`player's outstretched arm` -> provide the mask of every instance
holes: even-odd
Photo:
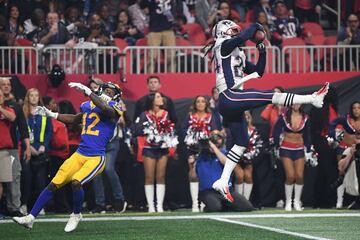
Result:
[[[256,65],[249,61],[246,61],[246,63],[244,71],[247,74],[252,74],[250,73],[256,72],[261,76],[262,76],[265,70],[266,62],[266,47],[264,43],[260,43],[256,45],[256,46],[259,52],[259,54],[258,61]]]
[[[37,114],[45,116],[56,119],[66,124],[76,124],[81,123],[82,115],[83,115],[82,113],[74,114],[61,114],[50,111],[50,110],[43,106],[37,106],[36,109],[35,114]]]
[[[90,98],[96,106],[100,108],[105,115],[111,118],[115,118],[117,117],[117,113],[113,107],[109,106],[109,104],[108,104],[97,95],[93,93],[92,92],[89,96]]]

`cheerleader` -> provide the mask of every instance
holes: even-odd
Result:
[[[311,148],[310,123],[307,116],[299,105],[297,104],[287,110],[278,120],[274,128],[274,134],[273,132],[275,146],[279,148],[279,156],[283,163],[286,177],[285,186],[285,211],[292,211],[292,195],[295,187],[295,192],[293,204],[295,210],[300,211],[303,209],[301,205],[301,197],[304,181],[304,168],[305,158],[310,160],[312,156]],[[282,133],[282,141],[280,141],[280,136]]]
[[[236,176],[235,191],[244,196],[248,201],[252,192],[253,184],[253,179],[252,175],[253,169],[253,162],[254,158],[258,156],[263,143],[259,134],[255,126],[253,125],[252,118],[250,111],[245,111],[244,113],[246,121],[248,126],[249,144],[247,148],[239,162],[239,165],[235,167],[234,171]]]
[[[333,120],[330,124],[329,129],[329,133],[330,141],[334,140],[336,147],[337,158],[339,166],[342,164],[341,160],[343,157],[342,155],[346,148],[350,147],[354,144],[356,144],[356,135],[360,134],[360,101],[354,101],[350,106],[350,110],[348,115],[339,117]],[[342,183],[337,189],[337,199],[336,208],[343,208],[343,197],[345,189]],[[345,175],[345,171],[343,167],[339,167],[339,177],[341,178]],[[335,127],[339,125],[345,130],[342,132]]]
[[[196,159],[197,155],[203,148],[209,146],[205,143],[208,143],[210,132],[214,130],[220,130],[221,128],[220,122],[214,115],[211,111],[209,101],[203,96],[196,96],[192,104],[190,111],[188,116],[185,121],[183,128],[183,132],[185,133],[185,137],[184,141],[188,149],[188,158],[189,174],[190,190],[192,201],[192,212],[199,212],[198,194],[199,192],[199,181],[196,172]]]
[[[148,212],[163,212],[163,202],[165,194],[165,183],[166,169],[169,151],[169,148],[176,146],[178,142],[174,129],[174,124],[170,121],[168,112],[163,109],[164,103],[164,99],[161,93],[155,92],[148,95],[146,100],[145,107],[146,110],[137,118],[133,130],[133,136],[146,135],[146,141],[142,153],[142,157],[144,165],[145,175],[145,193],[148,205]],[[154,197],[154,180],[156,180],[156,208],[155,210]]]

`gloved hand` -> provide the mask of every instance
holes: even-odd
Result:
[[[261,31],[265,32],[265,29],[264,28],[260,23],[256,22],[255,25],[256,25],[256,29]]]
[[[259,53],[265,53],[266,51],[266,46],[262,41],[260,44],[259,42],[256,46],[257,50],[258,48]]]
[[[52,118],[57,119],[58,115],[58,113],[55,113],[46,108],[47,107],[41,106],[37,106],[35,110],[35,114],[45,116]]]
[[[305,152],[305,160],[306,164],[312,167],[316,167],[318,164],[318,160],[315,154],[315,157],[313,152]]]
[[[72,88],[76,88],[76,89],[81,91],[87,96],[89,96],[92,92],[88,87],[80,83],[72,82],[71,82],[67,85]]]
[[[104,101],[107,103],[108,103],[112,100],[111,97],[110,97],[103,93],[103,95],[102,93],[99,97]]]

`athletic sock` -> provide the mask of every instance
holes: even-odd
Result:
[[[253,184],[251,183],[252,184],[246,183],[244,183],[244,194],[243,194],[246,199],[248,200],[250,199],[251,191],[252,193]]]
[[[46,205],[47,202],[53,198],[54,194],[54,193],[50,191],[46,188],[41,192],[41,193],[37,199],[30,213],[32,215],[35,217],[37,217],[42,208]]]
[[[74,214],[78,214],[80,213],[82,209],[82,205],[84,198],[84,191],[82,187],[79,190],[75,191],[73,191],[73,210]]]

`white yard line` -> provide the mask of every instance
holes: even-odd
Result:
[[[211,219],[222,222],[224,222],[241,225],[243,226],[250,227],[254,228],[261,229],[282,234],[290,235],[293,236],[300,237],[308,239],[321,240],[329,240],[331,239],[313,236],[306,234],[288,231],[286,230],[276,228],[264,226],[255,224],[232,220],[220,218],[219,217],[215,217],[213,218],[209,218]]]
[[[202,213],[204,214],[194,215],[172,216],[150,214],[147,216],[126,216],[120,215],[116,216],[96,217],[92,217],[88,215],[84,217],[82,221],[117,221],[140,220],[181,220],[204,219],[223,218],[232,219],[263,218],[295,218],[318,217],[360,217],[360,213],[310,213],[294,214],[290,213],[284,214],[210,214]],[[41,218],[36,219],[36,222],[67,222],[68,218],[65,217],[61,218],[57,217],[53,218],[43,218],[39,217]],[[7,223],[11,223],[13,220],[0,220],[0,224]]]

